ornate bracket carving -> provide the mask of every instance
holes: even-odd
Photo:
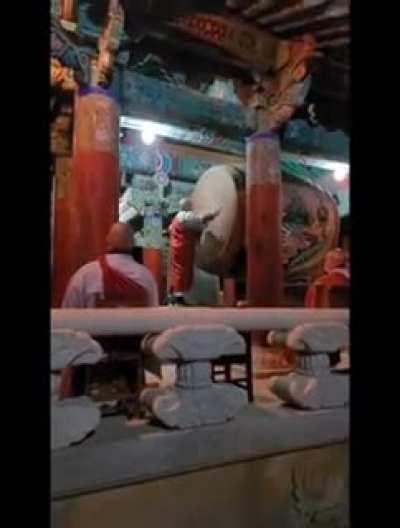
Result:
[[[52,16],[51,25],[51,58],[57,60],[59,64],[74,71],[83,83],[88,83],[90,79],[90,63],[89,56],[85,53],[68,37],[56,18]],[[52,70],[53,68],[53,59],[52,61]],[[54,61],[54,68],[56,63]]]
[[[51,87],[55,87],[60,88],[67,91],[73,91],[78,86],[74,78],[74,73],[72,68],[64,67],[59,60],[55,58],[51,58],[51,64],[50,75]]]
[[[111,83],[112,72],[115,60],[116,53],[117,53],[122,35],[124,22],[124,12],[120,4],[119,0],[110,0],[107,17],[103,30],[98,42],[99,55],[92,71],[92,85],[98,85],[107,86]]]
[[[308,64],[309,60],[314,54],[316,42],[312,35],[304,35],[298,39],[281,43],[278,53],[278,64],[273,77],[260,79],[253,89],[253,93],[248,102],[249,107],[256,110],[256,128],[260,130],[276,130],[289,120],[297,107],[303,104],[311,83]]]

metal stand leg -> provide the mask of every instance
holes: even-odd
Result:
[[[246,371],[247,387],[249,403],[254,401],[253,374],[252,362],[251,349],[251,333],[247,333],[244,335],[246,342]]]

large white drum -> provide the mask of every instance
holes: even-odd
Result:
[[[244,188],[245,182],[244,167],[221,165],[210,168],[202,175],[196,184],[191,197],[193,202],[194,210],[200,213],[211,212],[219,209],[220,213],[208,226],[202,236],[196,255],[196,266],[208,272],[223,276],[243,274],[245,261],[245,199]],[[283,223],[282,240],[285,272],[286,278],[304,278],[318,274],[326,252],[337,245],[339,230],[339,217],[336,202],[320,188],[296,179],[284,173],[282,177],[283,181]]]

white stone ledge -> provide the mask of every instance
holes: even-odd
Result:
[[[282,407],[261,408],[251,404],[235,420],[221,425],[203,427],[197,430],[171,431],[152,426],[128,427],[120,417],[104,419],[93,437],[86,440],[83,444],[53,453],[51,459],[52,481],[52,498],[56,500],[96,491],[148,481],[198,470],[301,450],[331,445],[347,441],[349,434],[349,413],[347,408],[319,411],[298,411]]]

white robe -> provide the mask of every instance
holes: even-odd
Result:
[[[62,304],[62,308],[95,308],[98,299],[104,299],[103,277],[100,265],[98,261],[94,261],[85,265],[74,274],[69,283]],[[136,262],[131,256],[122,254],[108,254],[106,257],[108,265],[115,269],[140,285],[148,292],[149,298],[149,306],[159,306],[159,299],[157,283],[149,270],[144,266]]]

